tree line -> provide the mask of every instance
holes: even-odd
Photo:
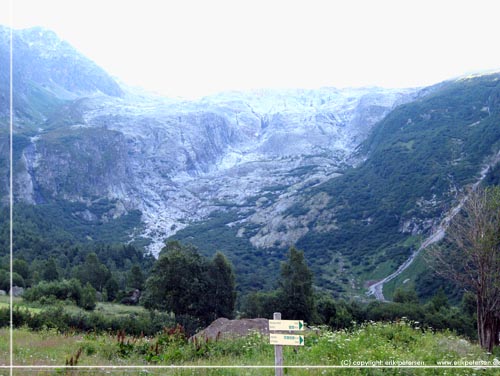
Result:
[[[235,279],[233,267],[223,254],[218,253],[211,259],[202,256],[195,247],[174,241],[166,244],[145,280],[139,267],[129,272],[129,280],[139,282],[143,289],[142,298],[135,304],[143,304],[149,311],[149,315],[142,314],[136,317],[134,325],[122,318],[103,317],[99,312],[94,312],[95,300],[100,285],[106,295],[105,269],[91,252],[80,270],[97,271],[80,274],[78,278],[43,281],[25,291],[24,299],[36,301],[47,307],[40,316],[27,312],[15,311],[17,325],[27,325],[35,329],[43,326],[54,327],[63,331],[69,328],[99,331],[108,328],[153,334],[164,325],[181,324],[190,335],[219,317],[271,318],[276,311],[280,311],[285,319],[301,319],[310,324],[327,325],[334,329],[348,328],[357,323],[368,321],[394,321],[404,317],[435,329],[451,329],[470,338],[477,338],[474,294],[465,294],[460,306],[452,306],[441,288],[427,303],[421,303],[414,289],[398,289],[394,294],[394,303],[371,302],[367,304],[354,300],[349,301],[333,299],[331,295],[314,287],[312,273],[307,264],[303,252],[292,247],[281,265],[276,289],[271,291],[255,291],[242,296],[237,306]],[[75,316],[58,309],[57,301],[74,303],[89,311],[88,315]],[[5,311],[4,320],[0,311],[0,325],[8,325],[8,316]]]
[[[373,302],[368,304],[351,301],[334,300],[330,294],[313,287],[313,275],[301,250],[291,247],[281,266],[276,288],[271,291],[254,291],[240,297],[238,308],[234,268],[230,261],[220,252],[209,259],[201,255],[195,247],[175,241],[168,242],[160,253],[157,260],[148,264],[148,259],[142,260],[142,265],[119,261],[130,268],[124,273],[117,272],[117,264],[103,263],[96,252],[87,252],[83,262],[63,270],[54,258],[49,258],[35,271],[26,260],[14,259],[14,282],[30,287],[25,293],[25,299],[50,304],[57,300],[71,301],[85,309],[93,310],[97,299],[108,301],[123,301],[131,290],[141,292],[142,296],[131,304],[141,304],[151,312],[173,313],[176,321],[193,331],[220,317],[272,317],[273,312],[280,311],[285,319],[302,319],[309,323],[329,325],[333,328],[349,327],[352,321],[360,322],[368,320],[395,320],[404,316],[437,329],[449,328],[478,340],[482,347],[491,352],[499,343],[500,318],[500,187],[479,188],[469,193],[461,211],[453,220],[448,230],[447,240],[430,252],[430,263],[437,273],[458,283],[465,292],[461,305],[456,308],[450,305],[442,288],[427,302],[422,305],[413,289],[398,289],[394,294],[394,303]],[[8,276],[4,261],[0,268],[0,288],[5,287]],[[122,254],[135,255],[135,251],[122,247]],[[112,248],[100,249],[100,255],[110,255]]]

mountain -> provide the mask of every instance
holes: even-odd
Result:
[[[493,74],[452,80],[418,92],[411,100],[396,107],[374,126],[370,134],[359,146],[350,158],[358,158],[356,162],[336,168],[331,175],[320,174],[324,179],[310,181],[306,178],[317,166],[304,166],[288,173],[299,178],[297,185],[281,186],[254,197],[255,203],[247,210],[226,204],[224,212],[214,212],[208,220],[194,224],[178,232],[175,237],[180,240],[192,242],[203,249],[221,249],[250,268],[259,265],[248,277],[255,288],[263,287],[254,281],[267,281],[289,241],[304,250],[316,276],[316,284],[340,295],[360,295],[371,283],[388,275],[411,257],[425,238],[440,230],[440,224],[457,204],[464,191],[464,187],[482,180],[493,182],[498,173],[500,143],[499,110],[499,74]],[[421,264],[412,277],[422,295],[430,295],[433,290],[429,287],[426,266]]]
[[[374,126],[371,133],[360,145],[356,155],[363,157],[359,162],[338,170],[336,176],[326,176],[325,180],[300,186],[298,195],[288,194],[291,199],[287,202],[287,189],[278,192],[278,196],[270,196],[261,209],[246,218],[238,218],[235,211],[226,213],[225,217],[215,216],[209,221],[197,224],[177,233],[176,237],[181,240],[195,242],[198,246],[219,248],[229,253],[238,253],[238,257],[254,265],[257,261],[248,254],[268,259],[274,254],[279,254],[286,244],[280,243],[292,239],[296,246],[304,250],[315,272],[317,285],[341,295],[359,294],[372,283],[390,274],[416,251],[423,240],[439,229],[439,225],[464,194],[464,187],[482,180],[493,182],[498,175],[500,142],[500,95],[499,74],[468,77],[446,82],[420,92],[418,97],[397,107]],[[429,280],[425,266],[421,264],[415,275],[405,275],[415,281]],[[431,288],[419,284],[418,288],[423,295],[431,293]],[[263,277],[271,270],[262,263]],[[248,242],[254,247],[247,247],[244,254],[240,252]],[[240,237],[237,242],[226,241],[235,237]],[[258,254],[250,252],[252,248],[259,248]]]
[[[13,100],[15,104],[15,115],[19,121],[41,121],[64,100],[73,99],[95,93],[101,93],[112,96],[121,96],[123,92],[119,85],[97,65],[74,49],[70,44],[58,38],[54,32],[38,27],[13,32],[12,38],[13,59],[13,83],[14,89]],[[8,28],[0,25],[0,63],[3,68],[0,73],[0,86],[2,97],[7,103],[8,93],[9,69],[4,69],[10,66],[9,48],[10,44],[10,33]],[[5,105],[1,109],[0,116],[5,116],[7,109]]]
[[[295,244],[303,250],[315,273],[317,285],[337,294],[360,294],[371,280],[377,280],[395,270],[433,229],[453,206],[465,185],[475,181],[486,163],[499,151],[499,75],[464,78],[421,89],[325,88],[314,90],[266,90],[222,93],[193,101],[164,98],[122,87],[113,78],[50,31],[36,28],[13,32],[14,60],[14,191],[19,222],[30,223],[30,237],[37,233],[62,241],[123,241],[145,245],[145,249],[157,254],[168,237],[195,244],[207,255],[221,249],[235,264],[240,290],[270,288],[287,247]],[[8,188],[8,126],[6,107],[0,113],[0,197],[5,204]],[[0,27],[0,59],[5,62],[8,46],[7,29]],[[32,247],[17,244],[15,252],[29,259]],[[0,87],[3,98],[8,87],[8,76],[1,74]]]
[[[19,154],[29,142],[26,136],[36,136],[32,131],[43,128],[48,116],[66,104],[81,97],[101,93],[115,97],[123,95],[122,89],[103,69],[81,54],[66,42],[59,39],[54,32],[37,27],[24,30],[14,31],[12,35],[13,63],[12,75],[13,97],[13,118],[15,126],[14,145],[15,161],[19,160]],[[0,171],[5,172],[8,147],[6,143],[8,130],[9,106],[10,29],[0,25],[0,94],[0,153],[4,159],[0,166]],[[5,179],[0,184],[0,196],[5,199],[8,189]],[[31,184],[21,175],[19,189],[23,192],[25,183]]]

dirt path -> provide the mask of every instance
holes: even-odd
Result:
[[[429,246],[443,239],[451,221],[460,211],[466,201],[468,196],[463,196],[456,206],[452,208],[438,226],[428,238],[426,238],[417,251],[413,252],[411,256],[402,264],[398,268],[396,271],[379,281],[370,286],[367,292],[367,296],[373,296],[380,301],[387,301],[383,294],[383,288],[385,284],[398,276],[411,265],[420,252]],[[485,177],[490,168],[500,162],[500,151],[491,160],[481,171],[480,178],[473,184],[472,189],[476,189]]]

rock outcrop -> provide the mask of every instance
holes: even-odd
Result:
[[[212,340],[212,341],[224,338],[232,338],[245,336],[254,333],[259,333],[263,335],[269,334],[269,328],[268,319],[263,318],[230,320],[226,318],[219,318],[213,322],[207,327],[190,338],[191,341],[198,340]]]

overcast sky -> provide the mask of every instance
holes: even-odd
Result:
[[[335,1],[305,0],[301,1],[255,0],[178,0],[0,0],[0,24],[9,25],[9,7],[12,7],[14,28],[41,26],[51,29],[110,73],[127,83],[172,96],[197,96],[219,91],[236,89],[334,86],[338,87],[375,85],[389,87],[423,86],[467,73],[500,68],[500,50],[497,39],[500,35],[499,2],[494,0],[455,1],[355,0]]]

